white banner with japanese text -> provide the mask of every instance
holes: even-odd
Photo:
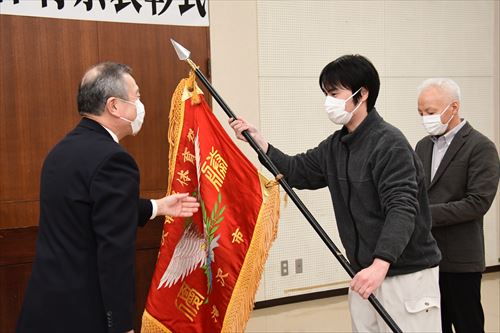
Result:
[[[208,0],[0,0],[0,15],[12,15],[55,18],[99,21],[133,23],[190,26],[209,26],[208,11]]]

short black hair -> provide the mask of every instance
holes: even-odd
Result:
[[[370,111],[375,105],[379,93],[380,85],[380,81],[378,73],[373,64],[366,58],[360,55],[344,55],[333,61],[324,67],[319,77],[319,84],[322,91],[326,94],[328,90],[338,88],[350,89],[354,93],[363,86],[369,93],[367,101],[367,110]],[[355,105],[361,97],[359,93],[352,97]]]
[[[80,115],[90,114],[99,115],[103,114],[105,103],[109,97],[118,97],[127,100],[127,91],[123,75],[132,73],[131,68],[127,65],[111,62],[104,62],[91,67],[85,74],[79,86],[77,98],[78,111]]]

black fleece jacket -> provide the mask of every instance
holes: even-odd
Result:
[[[349,133],[345,127],[328,137],[315,148],[294,156],[288,156],[270,144],[267,154],[292,187],[299,189],[316,189],[329,186],[339,232],[347,257],[356,272],[369,266],[376,257],[391,263],[388,276],[410,273],[438,265],[441,255],[431,231],[431,218],[422,165],[404,135],[396,128],[383,120],[374,107],[354,132]]]

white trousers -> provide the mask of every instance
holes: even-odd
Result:
[[[403,332],[441,332],[440,294],[439,283],[439,268],[435,267],[413,273],[391,277],[387,277],[374,294],[392,318]],[[353,332],[392,332],[389,327],[368,300],[361,298],[359,294],[349,289],[348,298]]]

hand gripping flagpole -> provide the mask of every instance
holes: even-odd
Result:
[[[352,279],[356,273],[347,260],[326,233],[300,199],[296,194],[270,159],[255,141],[246,129],[242,134],[261,159],[269,169],[295,204],[339,262]],[[171,39],[174,48],[180,60],[186,61],[214,98],[224,111],[230,118],[237,119],[235,114],[231,110],[197,66],[190,58],[190,52],[178,43]],[[375,296],[371,294],[368,299],[379,314],[394,333],[402,333],[402,331],[390,316]]]

